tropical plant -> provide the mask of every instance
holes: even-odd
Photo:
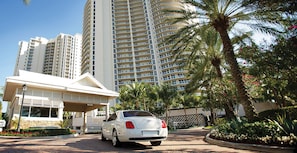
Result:
[[[58,125],[62,128],[69,128],[71,125],[71,116],[72,116],[71,112],[63,112],[63,120],[59,122],[59,124]]]
[[[192,50],[197,50],[195,56],[194,61],[188,61],[188,65],[185,65],[186,69],[188,69],[190,77],[190,83],[186,87],[186,91],[196,91],[197,89],[202,90],[215,90],[212,88],[221,88],[215,92],[203,92],[210,94],[216,94],[209,97],[223,97],[221,98],[214,98],[211,102],[215,103],[216,101],[220,100],[225,110],[226,114],[229,119],[235,119],[235,115],[234,108],[235,102],[233,97],[236,97],[237,93],[235,89],[233,93],[232,91],[228,91],[232,85],[230,83],[232,82],[226,82],[226,76],[223,78],[224,73],[222,72],[227,70],[221,53],[222,47],[222,43],[218,33],[214,31],[210,30],[206,30],[201,33],[198,38],[193,38],[192,40],[197,39],[201,40],[191,46],[188,44]],[[186,50],[174,50],[174,53],[180,53],[185,52],[183,53],[189,52]],[[245,35],[240,38],[242,39],[246,38],[247,35]],[[212,111],[214,108],[209,107]],[[235,37],[237,39],[240,37]],[[238,40],[233,40],[237,42]],[[213,104],[209,106],[214,106]],[[191,50],[188,51],[191,52]]]
[[[194,96],[196,95],[185,93],[179,93],[179,96],[177,98],[177,103],[181,105],[184,111],[185,119],[186,126],[188,126],[187,123],[188,125],[188,120],[187,111],[186,111],[187,109],[192,107],[192,105],[194,102],[196,97]]]
[[[234,53],[234,47],[231,41],[231,36],[236,34],[235,29],[239,25],[243,25],[261,32],[273,34],[279,34],[280,25],[279,21],[282,19],[280,13],[273,10],[267,11],[263,11],[253,5],[246,4],[241,0],[215,0],[211,1],[207,0],[184,0],[182,4],[193,7],[196,9],[188,9],[188,7],[178,10],[168,10],[166,12],[178,14],[169,20],[173,24],[181,23],[186,25],[185,27],[180,29],[177,33],[172,36],[175,43],[180,45],[175,45],[175,47],[186,47],[187,45],[182,42],[190,42],[192,38],[198,37],[200,33],[206,29],[214,30],[218,32],[223,43],[223,53],[226,61],[230,68],[231,74],[240,98],[240,101],[244,107],[246,117],[250,120],[255,120],[256,114],[253,105],[246,91],[239,66]],[[233,34],[229,33],[233,31]],[[197,52],[194,49],[193,52]]]
[[[146,91],[145,89],[146,95],[146,110],[151,112],[156,115],[161,115],[165,113],[165,109],[163,109],[162,105],[158,98],[158,93],[159,87],[158,85],[154,85],[146,84]]]
[[[297,104],[297,89],[295,88],[297,85],[297,65],[295,61],[297,57],[296,48],[295,50],[297,41],[296,36],[288,35],[292,37],[284,38],[282,37],[277,39],[277,40],[274,44],[267,47],[265,46],[257,47],[259,46],[246,46],[241,48],[238,56],[245,60],[247,64],[244,68],[248,74],[254,76],[258,81],[254,83],[260,84],[261,90],[257,90],[259,95],[258,97],[262,97],[268,101],[276,102],[279,106],[283,107],[292,105]]]
[[[255,144],[276,145],[280,146],[291,147],[295,147],[297,144],[297,136],[293,134],[287,134],[281,131],[280,132],[280,127],[282,128],[279,123],[275,121],[275,122],[268,121],[256,122],[251,123],[244,120],[240,122],[236,120],[223,124],[220,124],[215,127],[210,133],[210,137],[217,139],[228,141]]]
[[[297,2],[294,0],[278,1],[280,0],[260,0],[262,1],[256,0],[246,0],[246,3],[250,3],[254,5],[260,9],[262,9],[264,11],[273,9],[276,10],[283,12],[288,15],[296,15],[297,9]]]
[[[289,118],[288,119],[285,115],[283,116],[278,115],[276,120],[269,120],[269,121],[274,123],[278,126],[282,133],[284,133],[284,135],[290,135],[292,134],[296,136],[297,138],[297,120],[293,120]]]
[[[145,87],[144,83],[140,83],[136,82],[137,83],[130,84],[124,85],[126,86],[121,87],[120,92],[120,96],[119,98],[124,109],[137,109],[137,110],[141,109],[145,110]]]
[[[178,94],[177,88],[174,86],[167,84],[161,84],[158,89],[157,94],[158,92],[158,99],[161,104],[163,108],[164,110],[165,108],[165,113],[166,123],[168,123],[168,112],[171,107],[174,103]]]

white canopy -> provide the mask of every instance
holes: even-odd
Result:
[[[119,96],[119,93],[107,89],[89,73],[85,73],[76,79],[70,79],[64,78],[48,75],[32,72],[21,70],[19,72],[19,76],[15,76],[7,77],[3,96],[3,101],[12,101],[15,96],[17,88],[20,88],[20,90],[25,83],[28,88],[31,88],[56,91],[60,92],[64,94],[78,94],[82,96],[104,97],[106,99],[113,99]],[[81,103],[81,104],[77,101],[72,101],[68,99],[65,103],[65,110],[72,111],[87,111],[96,108],[100,107],[100,102],[93,104],[99,104],[92,107],[87,110],[83,110],[82,105],[85,105],[88,102]],[[76,106],[76,108],[70,108],[70,106]]]

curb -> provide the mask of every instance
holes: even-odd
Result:
[[[287,147],[271,146],[266,145],[250,144],[239,143],[229,142],[221,140],[217,140],[209,137],[210,134],[208,133],[205,137],[205,141],[211,144],[212,144],[225,147],[229,147],[239,149],[250,150],[263,152],[272,153],[294,153],[296,152],[295,148],[291,147]]]
[[[56,139],[71,138],[78,137],[79,135],[77,132],[76,134],[64,135],[51,136],[35,137],[29,137],[13,136],[0,136],[0,138],[9,139]]]

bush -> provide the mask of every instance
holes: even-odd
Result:
[[[268,121],[267,120],[265,121],[251,123],[249,123],[245,121],[240,122],[238,121],[232,121],[225,124],[222,124],[217,126],[211,131],[210,136],[211,137],[217,139],[229,141],[234,142],[239,142],[257,144],[275,145],[284,146],[296,146],[297,144],[297,138],[296,134],[292,133],[289,133],[284,130],[283,131],[285,125],[273,120]],[[289,122],[285,124],[290,124]],[[295,127],[295,122],[294,125]]]

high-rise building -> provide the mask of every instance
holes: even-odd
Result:
[[[40,73],[42,73],[44,56],[45,54],[45,48],[48,41],[46,38],[38,37],[34,38],[31,38],[29,42],[24,41],[20,41],[19,44],[19,56],[17,56],[17,60],[14,72],[14,75],[18,75],[18,70],[23,70],[35,72]]]
[[[130,84],[134,82],[144,82],[157,85],[161,83],[170,83],[182,91],[187,83],[184,70],[180,69],[179,65],[175,63],[172,55],[170,52],[171,46],[162,44],[164,39],[178,29],[178,26],[171,25],[165,22],[167,16],[162,11],[162,9],[174,9],[182,6],[179,0],[87,0],[84,11],[83,34],[82,61],[82,73],[91,72],[95,78],[107,86],[118,91],[121,85]]]
[[[17,59],[14,75],[18,75],[18,70],[24,70],[51,75],[72,79],[76,78],[80,76],[81,64],[81,48],[82,36],[79,34],[74,35],[74,36],[66,34],[60,34],[55,38],[50,40],[41,37],[31,38],[29,42],[23,41],[19,42],[19,55]]]
[[[72,79],[76,78],[80,75],[81,63],[81,35],[77,34],[73,36],[68,34],[59,34],[56,38],[49,41],[46,46],[44,63],[43,66],[43,73],[46,74],[63,77],[64,78],[68,78]]]
[[[112,51],[113,49],[112,39],[111,4],[111,0],[87,0],[84,9],[83,29],[82,44],[82,58],[81,73],[83,74],[87,72],[91,73],[97,80],[105,85],[109,89],[114,89],[114,59]]]

